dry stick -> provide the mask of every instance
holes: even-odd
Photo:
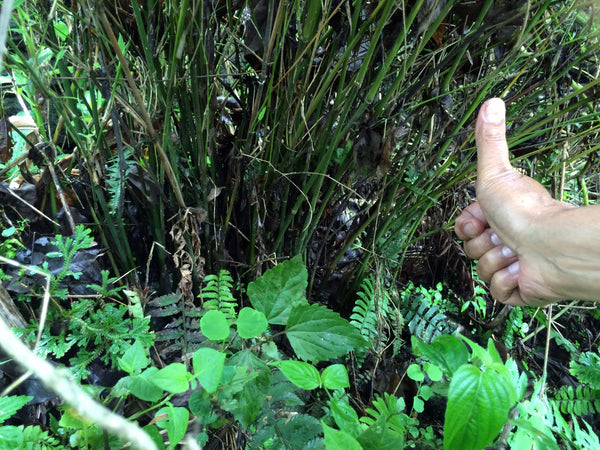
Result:
[[[31,204],[25,200],[15,193],[13,191],[11,188],[4,188],[0,188],[0,191],[3,191],[5,189],[5,192],[14,197],[19,201],[26,205],[26,206],[30,208],[38,214],[57,226],[61,225],[48,216]]]
[[[46,387],[54,392],[73,408],[83,417],[98,425],[105,430],[131,443],[132,447],[144,450],[157,450],[156,444],[144,431],[133,423],[128,421],[123,417],[114,413],[87,395],[79,385],[70,378],[70,374],[67,369],[53,367],[50,363],[34,354],[29,347],[14,335],[4,321],[0,318],[0,345],[3,349],[9,355],[26,370],[31,372],[41,380]]]
[[[180,208],[185,209],[186,207],[181,191],[173,172],[171,164],[160,143],[159,138],[155,130],[148,112],[146,108],[142,97],[139,91],[115,36],[111,26],[107,19],[104,10],[100,15],[100,20],[105,32],[109,39],[122,68],[137,104],[148,131],[152,140],[163,163],[166,174],[174,191],[177,202]]]

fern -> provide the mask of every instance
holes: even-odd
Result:
[[[136,163],[135,159],[132,156],[131,148],[124,148],[123,154],[125,160],[121,163],[119,155],[116,155],[109,160],[107,166],[107,172],[106,183],[109,194],[109,209],[111,214],[114,215],[119,212],[123,205],[123,199],[125,191],[125,185],[127,176],[131,173]],[[121,164],[123,164],[124,172],[121,171]]]
[[[437,337],[443,334],[452,334],[453,330],[448,323],[448,319],[442,310],[442,305],[438,299],[432,294],[432,290],[427,290],[421,287],[417,288],[410,282],[401,295],[402,302],[401,309],[402,314],[411,334],[425,342],[430,343]],[[439,292],[435,289],[435,293]]]
[[[580,416],[600,412],[600,390],[590,388],[589,386],[580,385],[575,388],[572,386],[564,386],[559,389],[553,401],[558,404],[561,412]]]
[[[600,389],[600,355],[590,352],[581,354],[578,361],[571,361],[570,366],[570,372],[582,383],[588,385],[593,389],[598,390]]]
[[[167,359],[172,358],[175,353],[187,353],[196,350],[205,339],[201,333],[199,323],[201,315],[200,308],[186,306],[182,296],[173,294],[171,295],[166,295],[150,300],[148,304],[150,315],[154,318],[155,326],[156,342],[159,349],[159,354],[162,358]]]
[[[0,397],[0,424],[7,420],[28,403],[34,397],[21,395],[22,396],[4,396]]]
[[[202,290],[200,295],[204,308],[209,309],[214,309],[223,312],[229,321],[233,322],[236,317],[235,309],[237,305],[237,300],[232,296],[233,284],[233,279],[228,271],[223,269],[219,273],[219,275],[207,275],[204,280],[206,285]]]
[[[397,438],[404,440],[410,427],[419,423],[410,417],[404,412],[405,408],[405,403],[403,398],[399,398],[385,392],[383,397],[376,397],[373,402],[373,408],[368,408],[364,411],[369,415],[361,418],[360,421],[369,427],[374,427],[385,424],[386,432]]]
[[[17,448],[43,448],[47,449],[58,448],[65,448],[57,446],[60,442],[58,439],[50,437],[48,431],[44,431],[38,426],[27,426],[22,425],[18,426],[0,426],[0,449]],[[5,396],[0,398],[0,425],[11,417],[28,402],[34,398],[30,396]]]
[[[363,337],[371,344],[373,350],[378,354],[384,346],[387,339],[382,330],[384,324],[392,314],[391,300],[389,294],[381,289],[377,289],[374,285],[374,276],[371,274],[361,282],[360,290],[357,294],[358,298],[355,303],[350,319],[350,323],[358,329]]]

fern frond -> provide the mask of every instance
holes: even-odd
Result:
[[[439,305],[433,304],[426,298],[418,295],[416,296],[407,296],[402,311],[405,320],[408,324],[410,333],[420,339],[427,343],[431,343],[438,336],[444,334],[451,334],[453,330],[448,323],[448,318],[440,309]]]
[[[228,271],[223,269],[216,275],[207,275],[204,280],[206,285],[202,290],[200,296],[203,307],[207,309],[214,309],[223,312],[229,321],[235,320],[236,316],[235,308],[237,307],[237,301],[233,296],[232,292],[233,288],[233,279]]]
[[[385,392],[383,397],[376,397],[372,404],[374,408],[368,408],[364,411],[369,415],[361,418],[360,421],[370,427],[378,423],[387,425],[388,430],[400,437],[405,437],[409,426],[413,425],[416,422],[404,412],[405,408],[405,403],[403,398],[386,393]]]
[[[125,192],[126,178],[131,172],[136,163],[130,147],[125,147],[123,151],[125,160],[121,163],[118,155],[116,155],[107,161],[107,177],[105,179],[109,196],[109,209],[111,214],[115,215],[122,206],[124,193]],[[121,171],[121,165],[122,163],[125,168],[124,172]]]
[[[200,328],[198,323],[201,312],[199,308],[191,308],[184,303],[181,295],[166,295],[150,300],[148,304],[150,314],[155,320],[155,341],[159,347],[159,353],[161,357],[167,359],[177,352],[182,352],[187,353],[195,351],[205,339],[199,330]]]
[[[590,388],[589,386],[579,385],[575,389],[571,386],[564,386],[559,389],[553,401],[558,404],[562,413],[573,414],[579,416],[600,412],[600,390]]]
[[[388,327],[388,323],[393,310],[390,297],[387,292],[376,285],[374,275],[371,274],[363,280],[350,318],[350,323],[357,328],[363,337],[370,343],[372,348],[375,352],[379,352],[385,345],[387,341],[387,336],[382,332],[384,327]]]
[[[600,357],[598,354],[590,352],[586,352],[581,355],[577,361],[571,361],[570,366],[570,373],[575,376],[580,383],[588,385],[593,389],[600,389]]]

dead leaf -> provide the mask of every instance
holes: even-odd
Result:
[[[216,187],[212,188],[208,195],[207,200],[209,202],[213,201],[214,199],[218,197],[223,189],[222,187]]]
[[[11,137],[9,133],[9,128],[7,125],[7,118],[0,119],[0,161],[4,163],[8,163],[12,157],[13,143]]]

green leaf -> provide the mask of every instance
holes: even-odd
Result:
[[[153,402],[156,402],[162,398],[164,390],[157,386],[152,380],[154,376],[158,371],[159,369],[155,367],[150,367],[138,375],[132,375],[128,387],[130,392],[136,397],[142,400]]]
[[[137,372],[139,372],[148,366],[149,362],[144,348],[140,341],[136,340],[128,349],[118,361],[120,369],[130,374]]]
[[[355,437],[361,432],[360,423],[356,411],[349,405],[347,401],[339,400],[332,400],[330,403],[330,410],[335,422],[339,429],[347,430]]]
[[[319,373],[315,367],[308,363],[300,361],[285,360],[287,361],[279,361],[272,363],[272,364],[277,366],[286,377],[294,384],[302,389],[309,390],[315,389],[321,385],[321,379]]]
[[[300,255],[281,263],[266,272],[255,281],[248,284],[247,291],[249,301],[255,309],[265,314],[269,323],[283,325],[287,323],[291,311],[294,306],[306,304],[305,292],[308,282],[308,274]]]
[[[190,375],[187,371],[186,366],[182,363],[171,363],[157,372],[151,379],[154,384],[167,392],[176,393],[181,393],[186,392],[189,388],[189,383]]]
[[[323,423],[323,429],[324,433],[325,443],[327,450],[362,450],[362,447],[356,439],[351,435],[343,431],[332,428]]]
[[[170,405],[161,409],[157,412],[155,417],[159,417],[166,414],[167,416],[165,419],[157,421],[156,424],[159,427],[167,430],[170,446],[170,448],[176,448],[176,446],[183,438],[187,430],[189,418],[189,412],[186,408]]]
[[[29,396],[5,396],[0,398],[0,423],[2,423],[8,419],[24,406],[31,400],[35,397]]]
[[[516,401],[516,392],[514,386],[508,382],[506,377],[493,370],[483,371],[473,365],[469,364],[461,366],[454,374],[449,389],[444,428],[444,450],[479,450],[490,444],[501,430],[508,417],[509,410]]]
[[[418,364],[411,364],[408,368],[406,372],[407,376],[411,379],[417,382],[423,382],[424,380],[424,374],[421,368]]]
[[[22,425],[18,427],[16,426],[4,426],[0,427],[0,449],[3,450],[15,449],[19,449],[23,448],[24,440],[23,426]]]
[[[149,436],[154,442],[156,445],[158,450],[164,450],[165,448],[165,444],[161,435],[156,425],[152,424],[150,424],[145,426],[144,425],[143,429]]]
[[[415,354],[421,354],[427,358],[452,378],[454,372],[464,364],[468,363],[469,359],[469,351],[463,342],[457,337],[449,335],[443,335],[438,337],[430,344],[425,343],[413,336],[411,338],[412,347]]]
[[[223,312],[216,310],[208,310],[200,320],[201,333],[209,339],[217,341],[222,341],[228,338],[230,331],[229,324],[225,315]]]
[[[334,364],[327,367],[322,371],[321,375],[321,379],[323,386],[327,389],[342,389],[350,386],[349,380],[348,373],[345,366],[341,364]]]
[[[206,347],[202,347],[195,351],[193,355],[193,368],[195,377],[199,382],[202,388],[210,393],[214,393],[220,384],[223,372],[225,360],[225,354],[214,349]]]
[[[238,318],[236,322],[238,333],[243,339],[250,339],[259,336],[267,329],[268,323],[265,314],[250,307],[246,307],[239,310]]]
[[[316,362],[339,357],[359,346],[364,345],[364,340],[357,329],[351,325],[337,313],[323,306],[315,305],[299,305],[292,309],[285,331],[292,347],[300,359]]]

